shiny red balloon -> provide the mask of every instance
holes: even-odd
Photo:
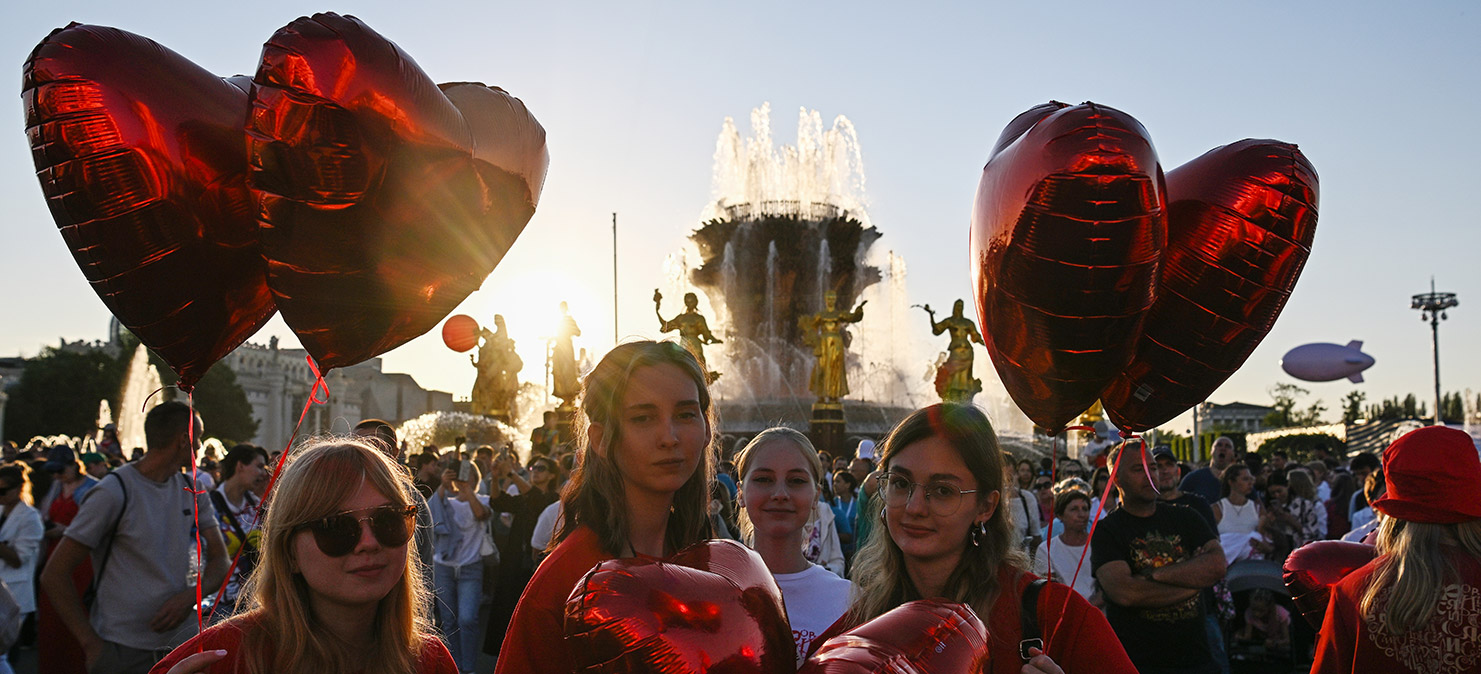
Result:
[[[181,388],[190,389],[213,364],[257,331],[275,312],[257,245],[256,206],[247,185],[247,162],[242,127],[247,108],[246,78],[222,79],[147,38],[113,28],[74,23],[53,32],[35,48],[23,66],[23,95],[27,130],[37,174],[55,222],[85,277],[117,319],[177,372]]]
[[[988,351],[1008,393],[1037,426],[1057,431],[1095,402],[1107,383],[1128,365],[1146,314],[1155,296],[1156,274],[1167,231],[1163,174],[1147,132],[1134,117],[1094,102],[1073,106],[1050,102],[1027,111],[1010,124],[985,167],[976,195],[971,224],[971,262],[978,313]]]
[[[967,605],[940,600],[921,600],[907,603],[826,642],[804,664],[797,674],[954,674],[987,671],[991,665],[986,626]]]
[[[730,674],[764,673],[789,674],[795,670],[795,647],[778,586],[758,554],[733,540],[713,540],[698,543],[661,562],[644,559],[617,559],[598,564],[574,589],[566,606],[566,640],[581,671],[609,674],[723,672]]]
[[[502,258],[535,211],[548,163],[544,130],[519,100],[496,88],[474,83],[434,84],[406,53],[354,17],[328,13],[300,19],[277,31],[264,46],[247,120],[252,186],[261,198],[261,237],[269,283],[284,318],[320,366],[327,369],[361,362],[427,332],[481,284]]]
[[[1330,540],[1310,543],[1292,552],[1283,564],[1284,581],[1297,608],[1310,625],[1320,630],[1328,606],[1331,587],[1351,573],[1372,561],[1376,556],[1376,549],[1371,545],[1341,541]]]
[[[1203,401],[1243,364],[1273,325],[1291,293],[1310,252],[1317,222],[1318,180],[1315,169],[1295,145],[1276,141],[1248,139],[1213,149],[1167,174],[1168,236],[1156,296],[1132,364],[1112,382],[1101,398],[1107,413],[1118,426],[1139,432],[1160,425]]]
[[[449,317],[442,327],[442,337],[445,344],[452,350],[456,352],[465,352],[477,346],[479,326],[475,319],[462,313]]]

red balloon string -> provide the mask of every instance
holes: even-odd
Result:
[[[309,410],[314,404],[326,404],[329,400],[329,389],[316,363],[310,355],[305,357],[315,378],[310,394],[306,400],[298,421],[285,448],[277,461],[259,506],[258,521],[262,520],[274,486],[283,466]],[[246,549],[247,541],[243,539],[231,563],[213,602],[212,613],[219,609],[228,585],[241,556]]]
[[[200,532],[199,507],[199,495],[204,494],[204,490],[197,488],[200,484],[195,445],[195,437],[194,433],[195,419],[193,392],[187,391],[187,403],[191,413],[187,431],[191,463],[191,484],[184,489],[192,495],[192,505],[196,551],[196,562],[198,566],[195,589],[196,599],[195,605],[198,623],[198,634],[204,630],[204,617],[201,604],[202,600],[202,587],[206,566]],[[198,643],[196,652],[201,652],[203,647]],[[160,389],[154,392],[159,393]]]
[[[1069,431],[1094,431],[1094,427],[1084,426],[1071,426],[1063,429],[1051,437],[1050,457],[1051,461],[1051,489],[1058,483],[1057,476],[1057,445],[1060,438],[1064,439],[1066,443],[1068,439],[1064,434]],[[1053,574],[1052,543],[1054,536],[1053,522],[1054,514],[1051,507],[1050,520],[1047,530],[1050,535],[1046,539],[1046,547],[1047,575],[1052,578]],[[1048,645],[1047,634],[1044,638],[1044,649],[1047,653]],[[1037,494],[1035,506],[1037,507]]]
[[[1082,550],[1069,586],[1070,591],[1067,595],[1059,617],[1052,632],[1056,635],[1067,612],[1069,603],[1075,590],[1074,586],[1082,569],[1086,554],[1090,548],[1093,535],[1110,494],[1116,483],[1115,478],[1119,464],[1124,455],[1124,450],[1130,440],[1134,438],[1140,441],[1140,435],[1133,434],[1121,442],[1122,451],[1118,452],[1115,461],[1111,462],[1110,469],[1110,478],[1102,494],[1096,510],[1092,515],[1086,543]],[[1049,634],[1043,636],[1045,644],[1044,652],[1048,652]],[[1146,470],[1146,452],[1142,451],[1142,458],[1144,470]],[[1086,430],[1095,430],[1079,427]],[[1155,490],[1155,480],[1153,486]],[[1150,480],[1150,471],[1148,475]]]

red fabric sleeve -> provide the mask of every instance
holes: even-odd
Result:
[[[564,627],[565,607],[573,588],[597,563],[612,558],[597,545],[595,534],[583,526],[561,543],[539,567],[519,600],[505,635],[496,664],[495,674],[569,674],[575,670],[575,665],[569,649],[564,646],[565,631]]]
[[[418,674],[459,674],[455,661],[442,641],[433,635],[424,635],[425,639],[418,660]]]
[[[227,651],[227,655],[204,670],[210,674],[245,674],[246,668],[241,659],[241,644],[243,633],[234,622],[226,622],[211,627],[176,648],[150,670],[150,674],[166,674],[170,668],[185,658],[200,652],[222,649]]]
[[[1047,653],[1066,674],[1138,674],[1116,635],[1103,614],[1080,595],[1067,586],[1056,582],[1045,583],[1038,599],[1040,632],[1045,636]]]
[[[1357,608],[1356,597],[1346,596],[1341,590],[1346,583],[1340,582],[1333,586],[1315,651],[1311,674],[1333,674],[1353,672],[1356,664]]]

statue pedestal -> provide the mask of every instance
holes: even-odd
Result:
[[[845,446],[845,433],[846,427],[843,406],[839,401],[830,402],[818,401],[812,404],[809,437],[818,451],[826,452],[835,458],[853,450]]]
[[[575,405],[568,401],[563,400],[555,409],[556,417],[557,445],[568,445],[574,437],[573,424],[577,411]]]

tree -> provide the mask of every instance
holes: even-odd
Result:
[[[1276,428],[1308,426],[1322,423],[1322,415],[1327,409],[1324,402],[1319,399],[1304,409],[1298,409],[1299,399],[1309,394],[1308,390],[1293,384],[1280,383],[1268,390],[1273,400],[1273,410],[1264,420],[1265,425]]]
[[[6,439],[24,443],[34,436],[62,434],[78,437],[96,432],[100,400],[106,400],[116,409],[128,360],[122,357],[116,358],[100,350],[80,352],[61,350],[49,347],[36,357],[28,360],[22,378],[9,392],[9,400],[6,407]]]
[[[1362,406],[1366,399],[1366,394],[1358,390],[1353,390],[1345,396],[1343,404],[1343,420],[1344,424],[1352,424],[1363,417]]]

